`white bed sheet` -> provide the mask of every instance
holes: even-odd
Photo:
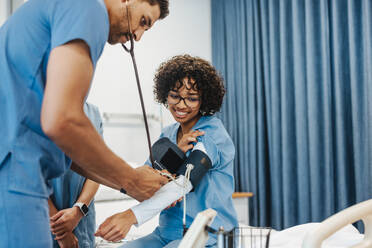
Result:
[[[295,226],[281,231],[271,230],[270,244],[269,248],[301,248],[303,240],[307,232],[317,227],[318,223],[308,223],[306,224]],[[357,244],[363,240],[364,235],[359,233],[359,231],[352,225],[348,225],[337,232],[322,243],[322,248],[345,248],[350,247]],[[97,239],[97,247],[104,248],[114,248],[120,246],[124,242],[116,243],[112,243]],[[238,248],[258,248],[258,247],[247,245],[248,246]]]
[[[307,232],[317,227],[321,223],[308,223],[301,225],[295,226],[281,231],[277,231],[273,230],[271,234],[270,243],[270,248],[301,248],[303,240]],[[322,248],[345,248],[350,247],[362,241],[365,235],[359,233],[359,231],[352,225],[347,225],[323,242]]]

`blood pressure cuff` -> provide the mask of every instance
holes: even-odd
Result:
[[[183,164],[177,172],[178,175],[184,175],[186,171],[188,163],[193,165],[193,169],[191,171],[190,176],[190,180],[194,190],[196,187],[200,182],[204,176],[212,166],[212,163],[210,159],[207,154],[200,150],[193,150],[190,154],[186,159]]]
[[[153,156],[155,164],[152,166],[156,169],[161,170],[166,169],[172,174],[176,174],[183,164],[186,158],[186,157],[182,150],[175,144],[165,137],[163,137],[153,144],[152,149]]]
[[[193,168],[190,174],[190,180],[194,189],[200,182],[209,169],[212,167],[212,163],[210,159],[206,153],[195,146],[194,149],[187,158],[181,149],[175,144],[168,139],[169,138],[164,137],[155,142],[152,147],[152,151],[155,165],[154,163],[153,167],[159,170],[166,169],[172,174],[181,175],[185,174],[187,168],[187,164],[192,164]],[[200,146],[204,147],[203,145]]]

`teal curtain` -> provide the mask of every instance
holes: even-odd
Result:
[[[372,1],[344,0],[212,0],[212,45],[213,63],[224,77],[227,90],[225,101],[220,115],[236,146],[237,152],[235,162],[236,191],[251,191],[256,195],[251,199],[250,216],[252,225],[269,226],[280,229],[304,223],[321,221],[338,211],[361,201],[372,198]]]

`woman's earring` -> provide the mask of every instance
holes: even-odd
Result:
[[[206,113],[206,112],[201,110],[198,112],[200,112],[203,117]]]

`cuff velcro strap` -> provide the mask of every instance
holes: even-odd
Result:
[[[178,171],[177,174],[184,175],[186,171],[187,165],[187,164],[191,164],[193,165],[193,169],[191,171],[190,176],[190,180],[193,186],[193,189],[197,188],[196,187],[200,182],[204,176],[212,166],[212,163],[208,155],[203,152],[199,150],[195,150],[190,153],[190,154],[184,162],[184,163]]]

